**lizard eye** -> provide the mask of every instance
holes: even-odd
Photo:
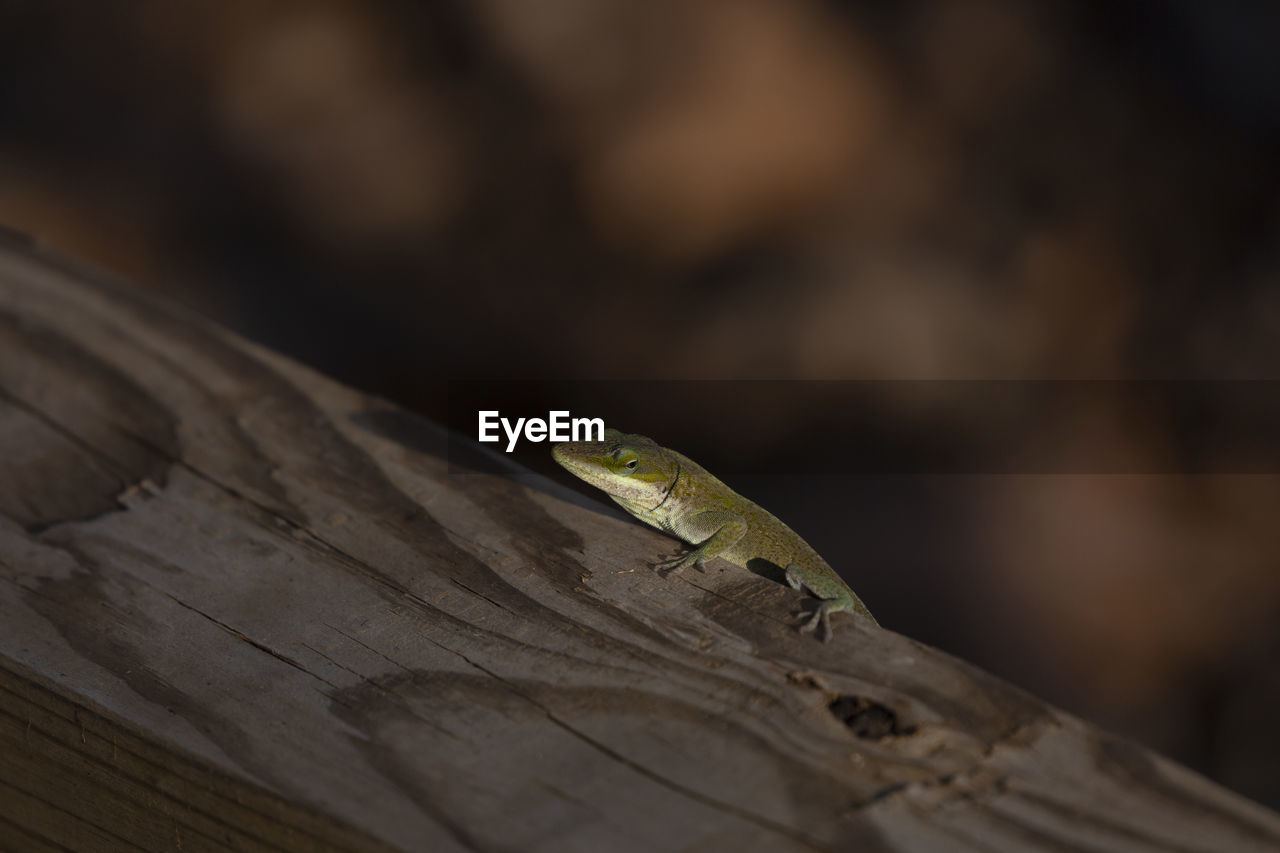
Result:
[[[625,463],[625,467],[630,470],[634,470],[638,464],[638,460],[632,459]]]
[[[628,452],[622,452],[615,459],[616,468],[621,474],[628,475],[635,472],[638,467],[639,459],[636,454]]]

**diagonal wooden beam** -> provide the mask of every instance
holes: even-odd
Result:
[[[1280,850],[1280,817],[1142,748],[1106,734],[969,665],[892,632],[845,620],[829,646],[793,631],[798,594],[721,562],[665,580],[647,562],[671,544],[655,533],[589,505],[567,488],[509,468],[387,402],[361,394],[149,296],[82,270],[16,238],[0,244],[0,849],[685,850]]]

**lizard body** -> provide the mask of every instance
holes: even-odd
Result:
[[[772,514],[737,493],[692,460],[645,437],[606,429],[602,442],[566,442],[553,447],[553,458],[575,476],[602,490],[633,516],[693,546],[688,552],[671,559],[664,566],[674,573],[717,556],[745,569],[758,570],[758,560],[782,569],[790,587],[805,590],[819,599],[817,609],[801,630],[812,631],[821,623],[827,641],[832,635],[829,614],[841,611],[855,612],[876,623],[868,609],[832,568],[803,539]]]

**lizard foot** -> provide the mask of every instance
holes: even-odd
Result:
[[[809,619],[797,629],[802,633],[814,632],[820,624],[823,630],[821,636],[822,642],[830,642],[833,636],[833,632],[830,621],[830,614],[838,612],[847,612],[861,615],[870,620],[872,624],[879,624],[856,596],[842,597],[818,598]]]
[[[690,549],[659,560],[654,566],[662,577],[666,578],[680,573],[690,565],[697,565],[699,570],[703,570],[698,549]]]
[[[843,602],[839,599],[819,599],[809,619],[797,628],[801,634],[815,632],[820,624],[822,628],[821,641],[829,643],[833,636],[833,630],[830,623],[830,614],[835,611],[844,610]]]

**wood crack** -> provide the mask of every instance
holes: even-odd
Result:
[[[256,649],[321,682],[336,692],[343,689],[313,672],[300,662],[280,652],[240,631],[165,591],[161,590],[163,594],[180,606],[204,618],[238,640]]]

